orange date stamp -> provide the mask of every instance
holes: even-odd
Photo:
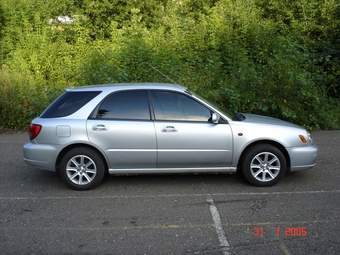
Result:
[[[305,226],[299,227],[288,227],[282,228],[279,226],[278,226],[274,228],[275,232],[275,235],[278,236],[283,235],[287,237],[303,237],[307,236],[307,229]],[[264,227],[260,226],[262,227],[254,227],[253,236],[255,237],[264,236],[265,234],[265,232]]]

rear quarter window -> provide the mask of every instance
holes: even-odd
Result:
[[[50,118],[65,117],[70,115],[76,112],[77,111],[90,101],[99,94],[102,92],[100,91],[78,91],[76,92],[66,92],[63,94],[46,109],[40,117],[43,118]]]

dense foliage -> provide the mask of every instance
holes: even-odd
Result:
[[[192,90],[235,111],[247,112],[278,117],[304,126],[311,129],[338,129],[340,125],[339,99],[340,95],[340,5],[337,0],[304,0],[296,1],[262,0],[150,0],[146,1],[128,0],[9,0],[0,2],[1,57],[0,96],[0,128],[23,128],[67,87],[84,85],[123,82],[174,82],[187,86]]]

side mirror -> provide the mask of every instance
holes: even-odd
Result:
[[[211,119],[212,123],[218,124],[220,119],[220,117],[217,113],[213,112],[215,113],[212,113]]]

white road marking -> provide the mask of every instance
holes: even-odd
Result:
[[[50,200],[57,199],[55,200],[62,199],[77,199],[81,198],[92,199],[105,199],[128,198],[153,198],[176,197],[206,197],[206,194],[175,194],[153,195],[127,195],[105,196],[82,196],[81,194],[78,196],[67,196],[45,197],[8,197],[0,196],[0,200]],[[214,193],[210,195],[215,196],[245,196],[254,195],[258,196],[265,195],[281,195],[298,194],[302,195],[307,194],[319,194],[336,193],[340,193],[340,190],[321,190],[317,191],[305,191],[283,192],[263,192],[255,193],[257,192],[225,193]]]
[[[212,218],[214,222],[214,226],[218,236],[219,242],[221,249],[222,254],[225,255],[230,255],[229,250],[230,246],[229,243],[226,238],[225,233],[223,229],[223,224],[222,226],[220,215],[214,203],[212,196],[209,194],[207,194],[207,202],[209,203],[209,207]]]

